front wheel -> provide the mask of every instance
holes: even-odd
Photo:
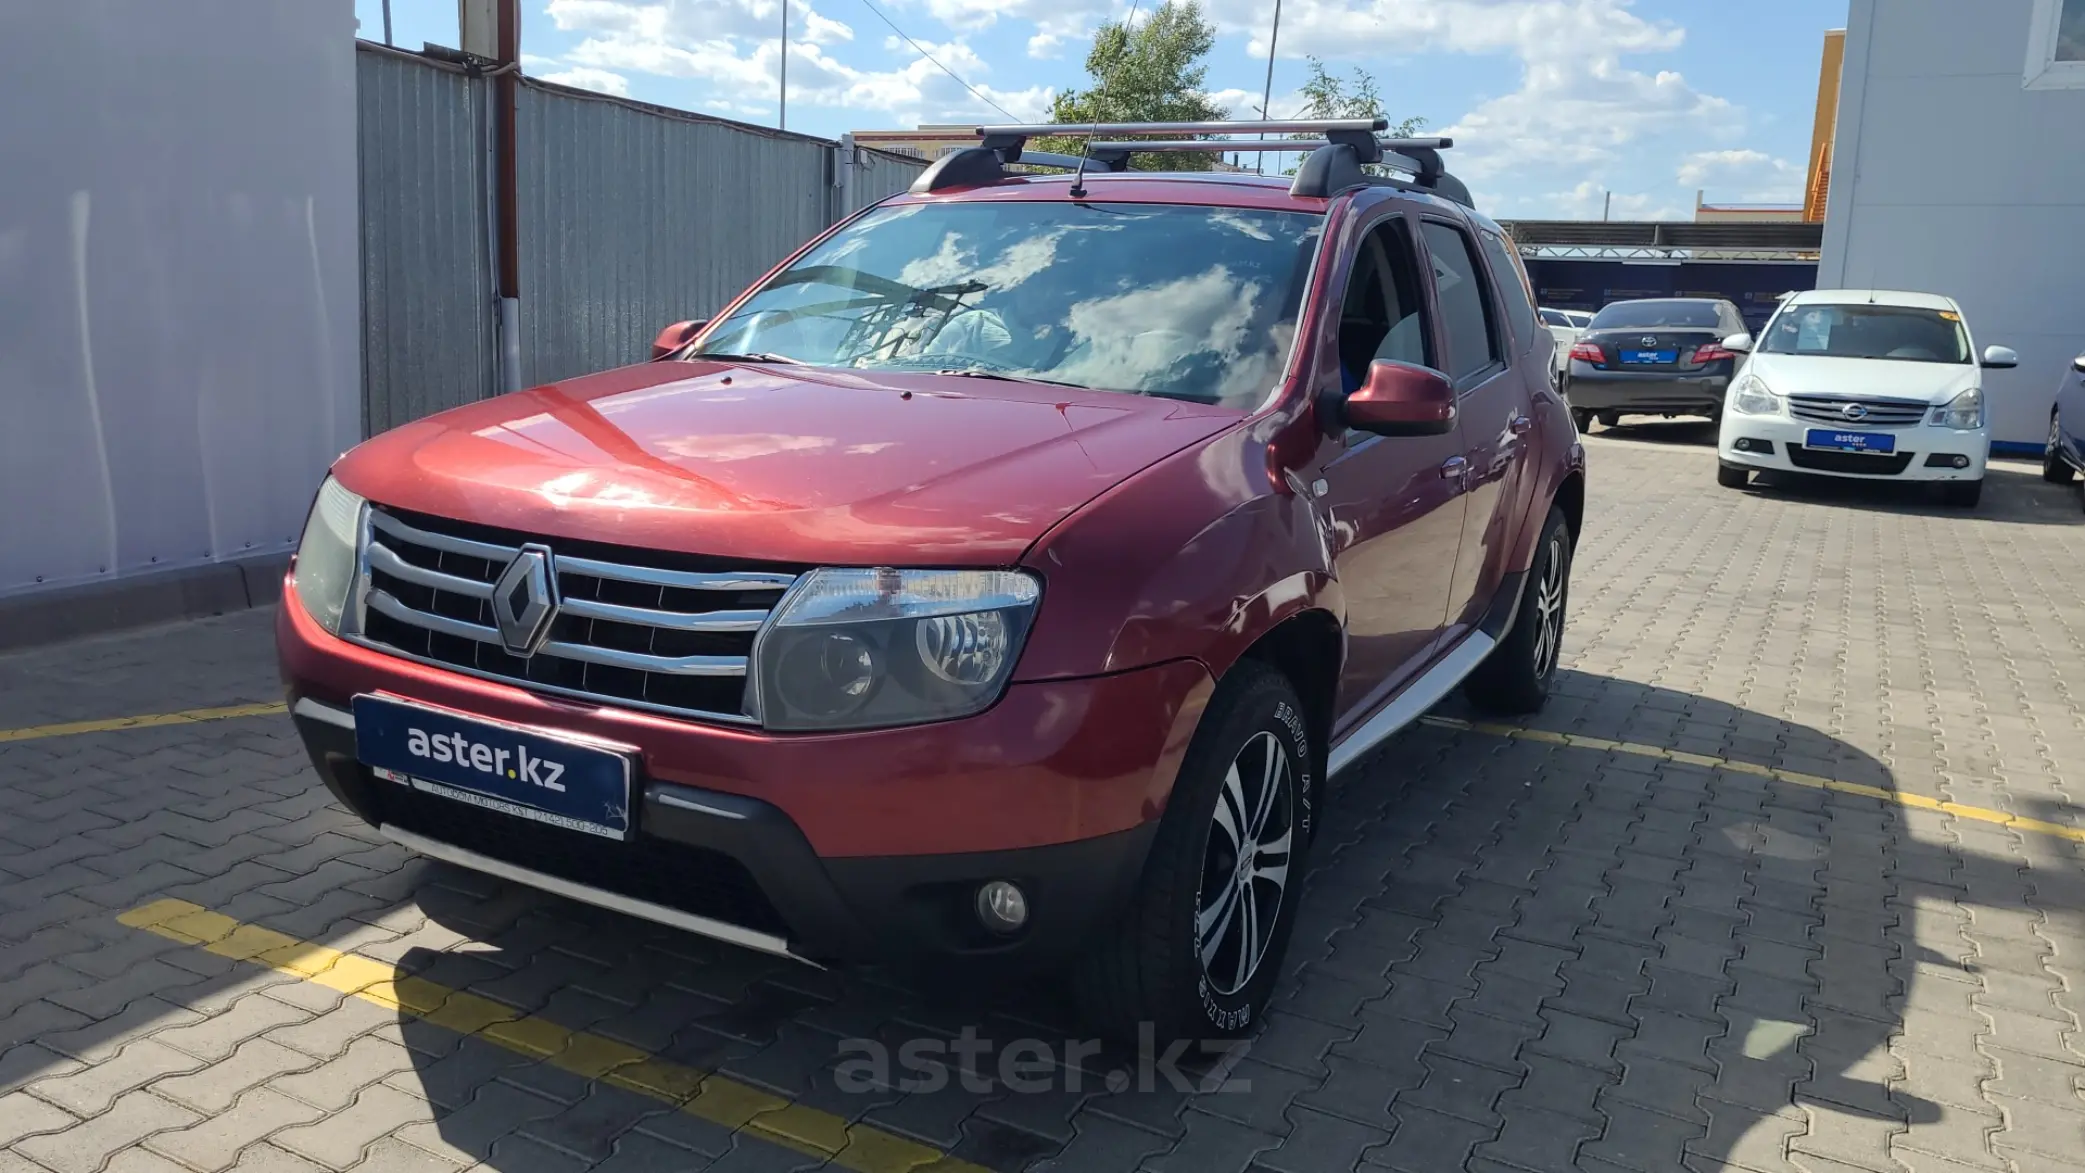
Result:
[[[1285,677],[1263,664],[1244,660],[1227,675],[1202,718],[1170,797],[1136,894],[1113,930],[1074,970],[1074,993],[1089,1024],[1120,1040],[1134,1040],[1148,1023],[1159,1041],[1236,1038],[1257,1024],[1279,975],[1293,923],[1311,836],[1315,757],[1298,695]]]
[[[1749,469],[1742,466],[1719,462],[1717,473],[1717,483],[1724,488],[1742,489],[1748,486],[1751,474]]]
[[[1943,487],[1943,498],[1946,504],[1954,507],[1967,509],[1973,508],[1979,503],[1983,484],[1982,478],[1972,481],[1946,482]]]
[[[1573,408],[1571,412],[1571,417],[1578,432],[1583,435],[1589,433],[1596,414],[1589,410]]]
[[[1545,521],[1511,629],[1499,645],[1464,682],[1464,693],[1473,706],[1496,713],[1521,714],[1537,711],[1547,699],[1557,667],[1565,617],[1573,546],[1571,532],[1562,512],[1552,506]]]
[[[2060,420],[2053,411],[2050,418],[2049,434],[2042,464],[2042,478],[2049,483],[2066,484],[2073,480],[2074,471],[2060,450]]]

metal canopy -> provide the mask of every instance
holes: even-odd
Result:
[[[1523,220],[1500,222],[1521,249],[1577,249],[1775,253],[1814,253],[1820,251],[1823,225],[1817,222],[1707,222]]]

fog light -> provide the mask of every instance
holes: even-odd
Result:
[[[1735,451],[1769,455],[1773,454],[1774,448],[1772,441],[1747,437],[1738,437],[1732,443],[1732,447]]]
[[[1957,454],[1953,458],[1953,466],[1958,469],[1967,469],[1971,463],[1969,456]]]
[[[997,933],[1012,933],[1023,927],[1029,915],[1025,895],[1019,887],[1009,881],[993,880],[979,887],[976,900],[977,914],[986,927]]]

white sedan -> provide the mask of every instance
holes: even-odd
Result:
[[[1561,375],[1568,367],[1570,349],[1583,335],[1593,316],[1590,312],[1549,308],[1539,308],[1538,313],[1541,321],[1556,340],[1554,366],[1556,375]]]
[[[1950,298],[1931,294],[1876,290],[1822,290],[1798,293],[1784,300],[1757,340],[1741,334],[1724,340],[1725,348],[1750,353],[1731,384],[1719,432],[1719,484],[1744,488],[1754,471],[1783,471],[1851,478],[1939,482],[1949,503],[1970,508],[1979,500],[1990,443],[1981,369],[2016,367],[2019,357],[2005,346],[1991,346],[1978,355],[1960,307]]]

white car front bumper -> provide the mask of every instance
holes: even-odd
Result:
[[[1722,462],[1759,471],[1779,471],[1870,480],[1932,481],[1972,481],[1984,478],[1990,443],[1988,429],[1965,431],[1922,424],[1892,428],[1857,429],[1888,434],[1894,438],[1894,453],[1884,456],[1806,447],[1808,432],[1828,428],[1783,416],[1753,416],[1727,411],[1720,422],[1717,452]]]

